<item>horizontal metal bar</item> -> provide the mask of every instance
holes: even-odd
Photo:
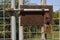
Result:
[[[43,9],[24,9],[24,11],[43,11]],[[14,9],[14,11],[21,11],[21,9]],[[49,9],[44,9],[44,11],[49,11]],[[6,11],[4,10],[0,10],[0,12],[2,11]],[[8,9],[7,8],[7,10],[8,10]]]
[[[49,11],[49,9],[44,9],[44,11]]]
[[[42,11],[42,9],[24,9],[24,11]]]
[[[24,9],[24,11],[43,11],[43,9]],[[20,11],[20,9],[13,9],[16,11]],[[49,11],[49,9],[44,9],[44,11]]]

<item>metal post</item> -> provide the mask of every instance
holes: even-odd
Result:
[[[21,16],[19,16],[19,36],[19,40],[23,40],[23,26],[20,25],[21,23]]]
[[[21,16],[19,14],[19,40],[23,40],[23,26],[21,26]],[[20,9],[20,5],[23,5],[23,0],[19,0],[19,11]]]
[[[23,0],[19,0],[19,11],[20,9],[20,5],[23,5]]]
[[[45,35],[45,26],[42,26],[41,29],[41,33],[42,35],[41,40],[46,40]],[[46,0],[41,0],[43,6],[46,5]]]
[[[11,8],[15,9],[15,0],[11,0]]]
[[[11,36],[12,40],[16,40],[16,24],[15,13],[12,13],[11,20],[11,32],[12,32]]]
[[[42,1],[42,5],[46,5],[46,0],[40,0]]]
[[[41,33],[42,35],[41,40],[46,40],[45,37],[45,29],[43,25],[41,28]]]
[[[12,30],[11,36],[12,40],[16,40],[16,18],[15,20],[16,16],[15,18],[15,12],[10,13],[12,14],[11,19],[11,32]],[[15,0],[11,0],[11,8],[15,9]]]
[[[46,40],[45,35],[45,26],[44,24],[41,28],[41,36],[42,34],[41,40]]]

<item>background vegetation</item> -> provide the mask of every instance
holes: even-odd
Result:
[[[6,12],[2,11],[1,10],[3,10],[7,8],[11,7],[10,1],[8,0],[5,1],[0,3],[0,32],[0,38],[11,38],[11,27],[10,23],[11,19],[11,13],[10,12]],[[24,29],[24,39],[27,39],[32,38],[30,39],[34,40],[35,38],[38,39],[36,38],[41,39],[41,27],[38,26],[36,29],[36,26],[31,27],[25,26]],[[58,33],[59,29],[59,18],[58,20],[59,16],[59,11],[55,11],[54,13],[53,11],[53,28],[52,29],[54,33],[52,34],[47,34],[48,37],[47,38],[51,39],[52,37],[50,36],[54,35],[55,38],[59,38],[59,31]],[[17,34],[18,34],[18,28],[19,30],[18,25],[18,18],[19,14],[20,13],[16,12],[16,18],[17,22],[16,20],[17,25],[16,29],[17,27]],[[16,1],[16,9],[18,5],[18,4],[17,0]],[[28,0],[24,0],[24,5],[27,1],[28,3]],[[18,39],[18,35],[17,35],[17,39]],[[3,3],[4,3],[4,4],[3,5]],[[30,32],[30,33],[29,34],[29,32]]]

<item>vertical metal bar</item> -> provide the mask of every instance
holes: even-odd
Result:
[[[5,11],[4,11],[3,12],[3,31],[4,37],[3,35],[3,40],[5,40]],[[3,0],[3,5],[4,5],[4,1],[6,0]],[[4,10],[4,6],[3,8],[3,10]]]
[[[19,40],[23,40],[23,26],[21,26],[21,16],[19,16]]]
[[[20,10],[20,5],[23,5],[23,0],[19,0],[19,8]]]
[[[12,40],[16,40],[16,22],[15,13],[12,13],[11,20],[11,29],[12,33],[11,36]]]
[[[42,5],[46,5],[46,0],[40,0],[42,1]]]
[[[42,31],[41,35],[42,34],[41,40],[46,40],[45,35],[45,27],[44,29],[45,25],[41,27],[41,33]],[[43,6],[46,5],[46,0],[41,0]]]
[[[15,13],[12,13],[11,20],[11,29],[12,33],[11,36],[12,40],[16,40],[16,24]],[[15,9],[15,0],[11,0],[11,8]]]
[[[15,0],[11,0],[11,8],[15,9]]]
[[[45,37],[45,29],[43,25],[41,28],[41,36],[42,34],[41,40],[46,40]]]
[[[19,40],[23,40],[23,26],[21,26],[21,16],[19,14]],[[19,9],[20,11],[20,6],[23,5],[23,0],[19,0]]]

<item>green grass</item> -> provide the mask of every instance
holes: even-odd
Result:
[[[53,32],[54,39],[55,38],[59,38],[59,32],[57,31],[55,32]]]
[[[59,40],[59,32],[57,31],[55,31],[51,34],[47,34],[47,40]],[[38,36],[35,35],[35,36],[29,39],[33,40],[40,40],[41,38],[41,34],[36,35]],[[53,39],[52,37],[53,35]],[[28,38],[27,37],[27,39],[28,39]]]
[[[52,34],[48,34],[48,38],[47,36],[48,40],[59,40],[59,32],[58,31],[54,31]],[[52,37],[53,35],[53,39]]]

